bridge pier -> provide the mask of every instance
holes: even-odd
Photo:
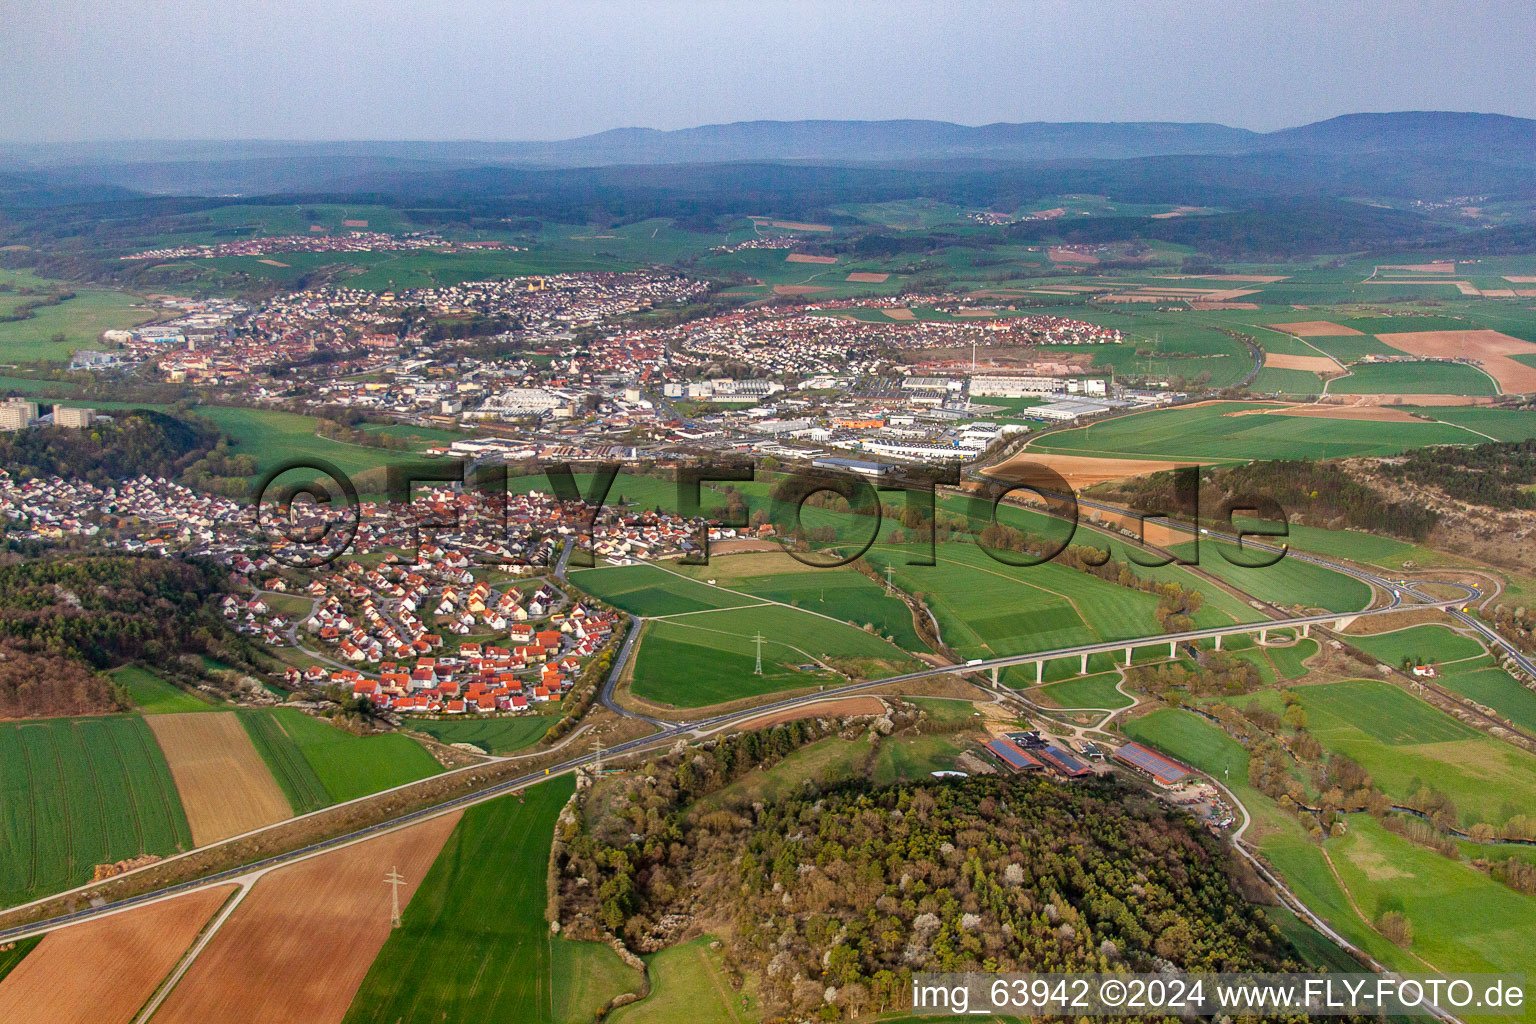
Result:
[[[1088,659],[1088,655],[1085,653],[1081,655],[1079,675],[1083,675],[1087,673]]]
[[[1305,638],[1309,637],[1310,623],[1303,623],[1300,628],[1300,633],[1301,637]]]
[[[1043,659],[1036,662],[1037,672],[1037,685],[1043,682]]]
[[[1222,648],[1222,640],[1223,638],[1221,634],[1217,634],[1214,638],[1214,649],[1219,652]]]
[[[1170,659],[1177,657],[1177,642],[1171,640],[1169,644],[1169,655]]]
[[[1259,630],[1259,641],[1261,645],[1267,645],[1267,628]]]
[[[1125,649],[1125,664],[1128,668],[1131,664],[1132,656],[1132,648],[1128,646]]]
[[[995,689],[999,684],[999,667],[994,665],[991,670],[992,680],[992,685]]]

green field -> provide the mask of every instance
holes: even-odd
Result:
[[[733,594],[683,577],[654,565],[640,564],[631,566],[611,567],[571,571],[569,577],[578,587],[611,604],[635,615],[649,617],[745,606],[753,603],[752,598]]]
[[[294,813],[302,815],[329,805],[333,802],[319,777],[293,740],[276,714],[257,710],[241,710],[236,713],[254,745],[287,798]]]
[[[103,347],[99,337],[104,330],[130,328],[155,317],[154,311],[141,299],[123,292],[37,278],[24,271],[0,269],[0,283],[8,283],[17,288],[28,287],[73,291],[75,296],[58,305],[36,307],[31,317],[22,320],[0,323],[0,363],[68,362],[75,350]],[[0,292],[0,315],[10,314],[19,307],[44,296]],[[50,340],[58,333],[66,337],[62,343]]]
[[[1105,581],[1055,562],[1018,568],[996,561],[973,543],[953,542],[937,544],[935,566],[907,565],[915,549],[878,544],[865,557],[882,576],[889,565],[895,584],[910,593],[922,594],[938,621],[943,641],[965,658],[1000,656],[1060,648],[1093,641],[1154,635],[1162,632],[1154,614],[1159,599],[1153,595]],[[1219,621],[1232,621],[1213,610]],[[1053,668],[1066,673],[1065,664]]]
[[[1480,443],[1487,440],[1512,441],[1526,440],[1536,437],[1536,416],[1531,416],[1528,411],[1475,407],[1430,407],[1412,411],[1464,428],[1469,432],[1475,432],[1472,436],[1474,443]]]
[[[1230,769],[1230,781],[1239,785],[1247,785],[1247,751],[1219,727],[1189,712],[1171,708],[1163,708],[1124,723],[1123,728],[1128,737],[1165,752],[1218,779],[1226,779]]]
[[[1317,642],[1309,638],[1299,638],[1294,645],[1288,647],[1274,646],[1265,648],[1266,653],[1280,675],[1289,680],[1300,679],[1308,673],[1303,661],[1317,653],[1318,647]]]
[[[1477,435],[1447,424],[1386,422],[1257,415],[1230,416],[1226,413],[1263,407],[1239,402],[1206,405],[1140,412],[1048,435],[1024,450],[1072,454],[1217,461],[1264,459],[1317,459],[1367,455],[1389,455],[1428,445],[1477,443]],[[1476,410],[1497,413],[1506,410]]]
[[[127,688],[135,710],[145,714],[177,713],[212,710],[212,706],[209,701],[173,685],[147,669],[131,665],[114,670],[110,674],[114,682]]]
[[[1317,373],[1303,370],[1278,368],[1265,366],[1249,386],[1249,390],[1257,394],[1277,394],[1303,396],[1320,395],[1323,391],[1323,381]]]
[[[1370,680],[1351,681],[1299,687],[1295,691],[1307,713],[1310,730],[1327,751],[1345,753],[1370,771],[1378,788],[1399,801],[1410,800],[1419,789],[1429,786],[1449,796],[1455,803],[1464,827],[1483,821],[1498,827],[1515,815],[1536,813],[1536,756],[1476,731],[1387,682]]]
[[[403,927],[391,933],[364,980],[345,1018],[346,1024],[397,1024],[401,1021],[505,1021],[571,1024],[592,1020],[593,1012],[615,995],[638,987],[639,980],[606,945],[569,942],[552,936],[544,919],[546,871],[556,816],[575,788],[569,776],[529,788],[523,796],[508,796],[468,808],[403,913]]]
[[[235,441],[234,453],[253,455],[258,465],[258,475],[286,462],[304,457],[318,457],[335,465],[344,473],[354,476],[410,457],[402,453],[355,445],[320,437],[315,433],[318,421],[314,418],[275,410],[219,406],[197,406],[195,413],[212,421]],[[383,488],[381,480],[377,491],[382,494]],[[368,488],[360,485],[358,490],[367,492]]]
[[[677,512],[680,507],[677,481],[641,474],[620,471],[614,478],[604,498],[605,508],[658,508],[666,512]],[[534,491],[552,494],[554,490],[548,474],[510,476],[508,486],[509,493],[524,494]],[[730,484],[701,482],[699,489],[699,504],[706,510],[725,504],[726,495],[719,489]],[[595,473],[572,473],[573,481],[582,497],[594,492]],[[745,489],[751,487],[750,482],[735,485]]]
[[[1496,384],[1486,373],[1470,365],[1444,362],[1400,362],[1396,363],[1357,363],[1352,366],[1350,375],[1332,380],[1327,390],[1333,394],[1360,394],[1409,395],[1422,394],[1495,395],[1500,392]]]
[[[364,737],[356,736],[290,707],[271,710],[248,710],[239,713],[248,733],[298,814],[334,803],[340,803],[427,777],[443,770],[436,760],[414,741],[398,733]]]
[[[141,716],[115,716],[0,724],[0,903],[10,905],[90,881],[94,866],[147,853],[169,855],[192,847],[189,827],[164,756]]]
[[[885,587],[851,568],[811,569],[781,554],[749,555],[715,558],[709,566],[679,567],[693,579],[714,578],[721,587],[845,620],[861,627],[867,623],[908,651],[927,651],[914,628],[912,612],[902,599],[886,594]]]
[[[1492,657],[1484,657],[1443,667],[1437,682],[1443,687],[1488,707],[1528,732],[1536,732],[1536,693],[1524,686],[1495,664]]]
[[[408,728],[425,733],[444,743],[470,743],[493,755],[503,755],[516,752],[534,744],[547,732],[554,719],[548,716],[525,715],[513,718],[456,719],[443,720],[411,719],[407,724]]]
[[[645,999],[621,1008],[606,1019],[614,1024],[657,1024],[661,1022],[685,1021],[691,1024],[742,1024],[759,1019],[751,999],[731,989],[726,979],[721,953],[710,949],[711,937],[704,936],[645,957],[653,988]]]
[[[1349,636],[1348,642],[1390,665],[1400,667],[1404,658],[1421,658],[1427,664],[1447,662],[1477,657],[1485,653],[1484,647],[1478,640],[1454,631],[1443,625],[1427,624],[1374,635]]]
[[[1047,698],[1058,707],[1064,708],[1115,709],[1129,706],[1135,701],[1116,689],[1119,678],[1119,673],[1102,673],[1045,685],[1026,694],[1032,698]]]
[[[1413,545],[1407,542],[1353,530],[1332,530],[1293,523],[1287,523],[1288,534],[1282,541],[1290,548],[1331,557],[1372,564],[1396,563],[1415,558]],[[1236,516],[1235,523],[1240,528],[1255,521]],[[1282,538],[1276,538],[1272,543],[1281,543]]]
[[[1536,914],[1536,900],[1506,887],[1466,864],[1453,861],[1387,831],[1367,815],[1351,815],[1348,834],[1328,842],[1329,853],[1338,872],[1364,914],[1374,917],[1395,910],[1405,915],[1413,925],[1412,953],[1429,963],[1438,972],[1490,972],[1531,974],[1536,971],[1536,947],[1524,939]]]
[[[882,662],[874,676],[897,673],[915,667],[915,662],[899,649],[874,635],[833,620],[779,605],[760,605],[689,614],[647,623],[635,658],[631,689],[639,698],[680,707],[697,707],[789,689],[842,682],[841,676],[815,667],[817,662],[847,659]],[[763,675],[754,673],[756,649],[752,636],[762,633]]]
[[[1357,611],[1366,607],[1371,601],[1371,586],[1354,577],[1295,558],[1286,557],[1269,566],[1249,567],[1233,564],[1227,556],[1243,558],[1234,545],[1206,538],[1199,543],[1198,555],[1200,568],[1253,597],[1275,604],[1322,608],[1328,611]],[[1197,553],[1192,542],[1171,548],[1179,557],[1192,558]]]
[[[42,941],[42,936],[36,936],[14,942],[11,949],[0,951],[0,982]]]
[[[973,743],[951,734],[937,734],[913,737],[888,737],[880,743],[870,774],[874,783],[880,787],[904,781],[921,781],[927,779],[932,771],[954,770],[961,755],[968,749],[974,749]]]
[[[424,444],[449,443],[464,439],[465,434],[456,431],[416,426],[411,424],[392,423],[388,424],[372,423],[359,424],[357,428],[368,434],[390,436]]]
[[[277,253],[266,256],[221,256],[188,262],[227,274],[238,274],[291,287],[296,286],[303,276],[324,267],[349,266],[360,270],[346,278],[349,287],[378,291],[447,286],[467,281],[496,279],[531,275],[632,269],[632,264],[622,259],[597,255],[588,255],[540,246],[528,251],[445,252],[428,250],[357,252],[301,252]],[[262,259],[270,259],[284,266],[262,263]]]

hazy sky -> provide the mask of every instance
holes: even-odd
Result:
[[[1236,0],[1228,3],[1012,0],[992,3],[823,0],[657,0],[627,3],[422,0],[0,0],[0,137],[14,141],[146,138],[418,139],[550,139],[633,125],[667,128],[752,119],[929,117],[975,125],[994,121],[1137,120],[1213,121],[1269,130],[1360,110],[1451,109],[1536,116],[1536,6],[1528,0],[1481,0],[1477,2]]]

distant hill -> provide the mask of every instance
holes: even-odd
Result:
[[[973,127],[938,121],[902,120],[872,122],[816,120],[812,121],[759,121],[712,125],[669,131],[627,128],[560,142],[514,144],[508,148],[509,159],[535,163],[574,165],[724,162],[767,160],[879,162],[923,160],[986,159],[1021,161],[1136,157],[1167,154],[1234,152],[1252,143],[1255,133],[1216,124],[1144,123],[998,123]]]
[[[485,166],[531,169],[769,162],[885,167],[1024,166],[1066,162],[1119,161],[1166,157],[1254,157],[1283,171],[1287,161],[1320,156],[1344,164],[1391,155],[1415,163],[1451,161],[1462,169],[1450,177],[1453,188],[1468,171],[1471,188],[1497,177],[1474,167],[1536,167],[1536,121],[1491,113],[1411,112],[1351,114],[1266,134],[1210,123],[1133,122],[994,123],[975,127],[930,120],[850,121],[751,121],[669,130],[622,128],[562,141],[334,142],[230,141],[77,143],[64,145],[0,145],[0,168],[39,173],[56,189],[110,186],[162,194],[244,194],[373,188],[378,182]],[[1365,177],[1390,165],[1371,159]],[[44,191],[34,201],[59,198]]]
[[[1450,153],[1464,159],[1536,165],[1536,121],[1493,113],[1413,112],[1351,114],[1259,136],[1254,151],[1298,151],[1343,156],[1385,152]]]

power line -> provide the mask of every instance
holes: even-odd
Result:
[[[762,644],[765,638],[759,633],[754,636],[754,640],[756,645],[756,660],[754,674],[759,675],[763,675],[762,654]]]

